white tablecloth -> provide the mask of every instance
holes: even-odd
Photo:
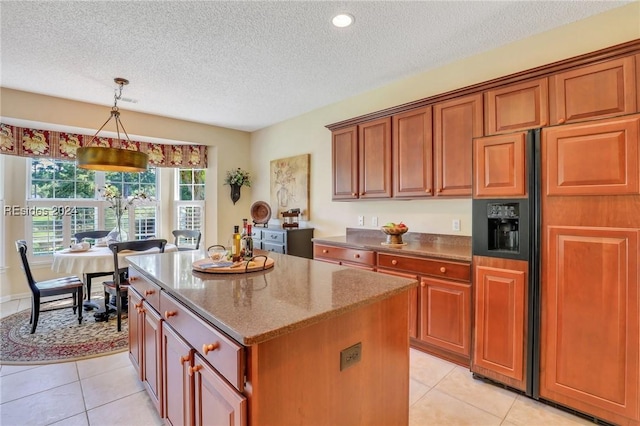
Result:
[[[51,269],[56,272],[63,273],[72,274],[80,276],[87,273],[109,272],[114,270],[113,259],[113,254],[108,247],[93,247],[89,250],[84,252],[72,252],[67,249],[54,253],[53,257],[53,261]],[[152,250],[138,252],[134,251],[128,251],[122,252],[121,256],[125,257],[128,255],[135,255],[158,252],[158,249],[150,249]],[[168,243],[165,247],[165,252],[177,251],[177,247],[173,244]],[[123,267],[127,265],[126,260],[122,261],[119,258],[119,266]]]

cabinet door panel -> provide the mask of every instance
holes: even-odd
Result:
[[[142,356],[142,346],[140,342],[142,335],[141,316],[137,309],[142,307],[142,297],[134,290],[130,289],[128,293],[129,343],[129,357],[141,380],[142,380],[142,372],[141,368]]]
[[[525,146],[526,132],[517,133],[479,138],[474,140],[474,157],[473,161],[474,179],[474,197],[521,197],[526,196],[526,165]]]
[[[161,340],[161,319],[158,313],[145,301],[142,305],[143,324],[144,328],[143,337],[143,353],[142,372],[141,376],[147,390],[157,409],[161,416],[163,415],[161,372],[160,346]]]
[[[433,196],[433,153],[432,130],[432,107],[427,107],[393,116],[393,136],[392,140],[393,150],[393,174],[394,198],[400,198],[407,197],[411,198]]]
[[[358,149],[357,142],[358,134],[356,126],[346,128],[334,131],[332,135],[333,193],[332,199],[354,199],[358,198]]]
[[[640,351],[640,318],[639,307],[640,297],[639,260],[640,229],[548,226],[543,243],[543,253],[548,253],[548,259],[543,259],[542,281],[541,344],[541,364],[540,395],[545,398],[620,424],[630,424],[628,419],[640,422],[640,378],[639,373]]]
[[[418,287],[414,287],[409,290],[409,337],[414,338],[418,338]],[[377,272],[417,280],[417,275],[413,274],[403,273],[395,271],[382,269],[378,269]]]
[[[193,408],[191,403],[193,391],[193,382],[188,374],[188,370],[193,360],[194,352],[192,348],[174,331],[172,327],[163,322],[161,327],[162,335],[162,350],[163,402],[165,422],[173,426],[191,425],[193,417]]]
[[[492,379],[497,380],[524,391],[526,387],[525,370],[525,354],[527,315],[527,277],[528,263],[523,261],[474,257],[474,289],[475,299],[474,346],[471,370]]]
[[[631,113],[636,112],[636,83],[635,58],[630,56],[572,70],[557,74],[551,77],[550,84],[552,123],[556,124]]]
[[[372,121],[358,126],[358,148],[360,165],[359,172],[359,198],[387,198],[391,197],[391,120],[389,116],[388,118]]]
[[[194,369],[200,367],[194,374],[194,399],[195,425],[244,426],[247,424],[247,413],[246,398],[239,393],[210,367],[197,353],[194,360]]]
[[[419,330],[420,339],[427,343],[464,356],[470,356],[471,310],[471,288],[470,284],[452,282],[429,278],[422,278],[420,286],[420,302],[421,318]]]
[[[548,91],[548,78],[543,78],[486,91],[485,96],[486,111],[485,115],[486,127],[486,135],[489,135],[546,126],[549,122]]]
[[[605,195],[636,194],[640,193],[640,154],[639,149],[640,115],[603,120],[542,129],[542,163],[545,167],[547,181],[543,190],[548,195]]]
[[[439,103],[434,106],[435,182],[436,196],[470,196],[472,192],[472,154],[473,138],[483,136],[483,117],[482,95],[478,94]]]

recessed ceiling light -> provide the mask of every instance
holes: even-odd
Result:
[[[344,14],[339,14],[335,16],[332,20],[333,25],[340,28],[347,27],[351,25],[354,21],[354,17],[353,16],[349,14],[343,13]]]

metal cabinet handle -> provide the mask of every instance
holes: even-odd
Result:
[[[164,314],[165,318],[167,318],[167,319],[173,316],[176,316],[177,314],[177,312],[175,311],[165,311]]]
[[[189,376],[193,376],[195,372],[196,372],[202,369],[204,367],[201,365],[196,365],[192,367],[189,367],[189,371],[188,372]]]
[[[203,344],[202,350],[205,356],[206,355],[208,354],[208,352],[218,349],[220,346],[219,342],[215,342],[211,344]]]

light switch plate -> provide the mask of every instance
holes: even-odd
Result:
[[[371,222],[372,222],[372,226],[377,227],[378,225],[378,218],[377,216],[373,216]]]
[[[455,231],[460,231],[461,229],[461,224],[460,219],[454,219],[452,222],[452,230]]]
[[[358,216],[358,225],[360,226],[364,226],[364,216]]]

